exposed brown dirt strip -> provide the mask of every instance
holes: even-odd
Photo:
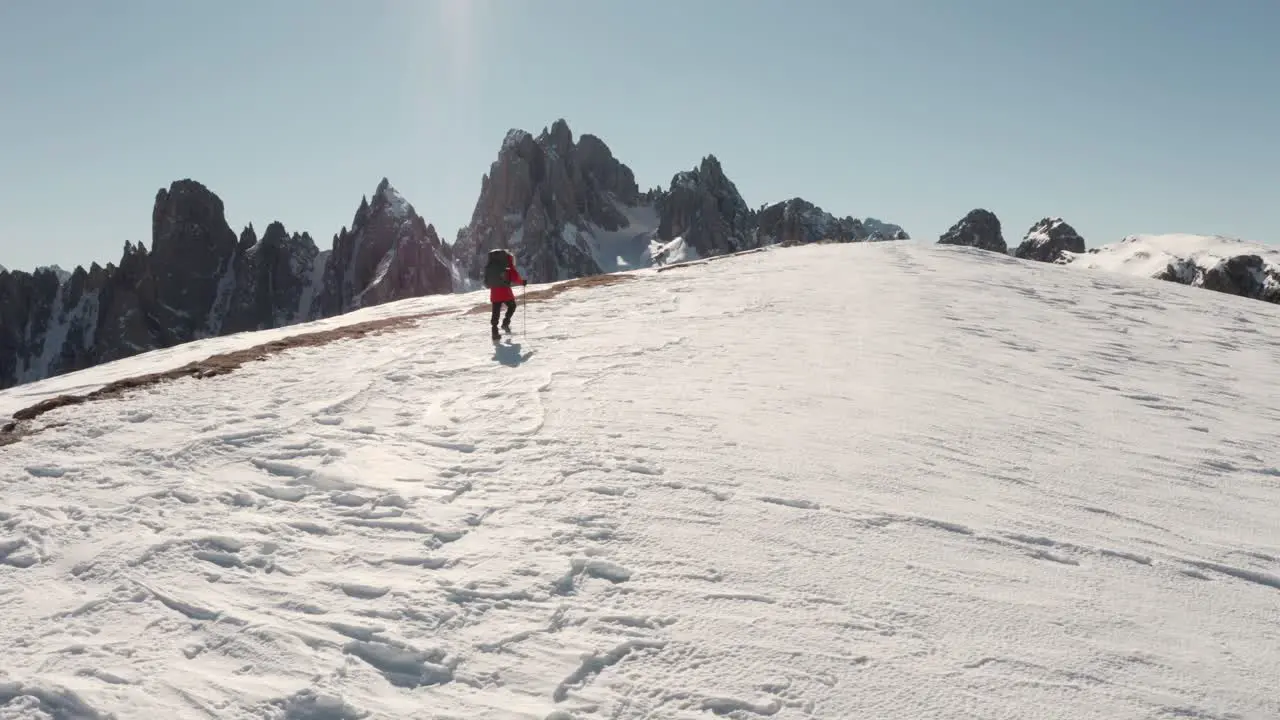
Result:
[[[548,288],[526,293],[517,293],[517,302],[539,302],[551,299],[569,289],[599,287],[618,283],[633,280],[635,276],[622,274],[603,274],[574,279]],[[468,314],[486,313],[491,311],[491,304],[486,302],[475,306],[469,310]]]
[[[10,421],[0,426],[0,447],[14,443],[38,431],[31,422],[45,413],[60,408],[120,397],[128,392],[183,378],[205,379],[231,373],[250,362],[262,361],[288,349],[324,345],[341,339],[352,339],[404,329],[423,319],[450,314],[457,311],[445,310],[369,321],[316,332],[302,333],[244,349],[215,355],[170,370],[121,379],[84,394],[66,394],[47,399],[15,412]],[[634,276],[613,274],[583,277],[517,297],[523,302],[542,302],[553,298],[568,289],[597,287],[630,280]],[[489,313],[491,306],[488,302],[472,306],[465,314]]]

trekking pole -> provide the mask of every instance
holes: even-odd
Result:
[[[528,317],[527,304],[525,298],[527,291],[527,282],[522,284],[521,303],[524,311],[522,314],[522,339],[527,339],[527,315]]]

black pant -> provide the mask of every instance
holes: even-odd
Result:
[[[500,312],[503,305],[506,305],[506,315],[503,324],[504,327],[509,326],[513,315],[516,309],[516,304],[514,300],[508,300],[508,301],[492,303],[491,326],[496,328],[498,325]]]

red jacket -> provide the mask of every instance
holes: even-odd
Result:
[[[503,302],[514,301],[515,297],[512,287],[502,286],[490,287],[490,299],[491,303],[499,303]],[[516,269],[513,257],[508,256],[507,280],[513,285],[518,284],[525,285],[525,281]]]

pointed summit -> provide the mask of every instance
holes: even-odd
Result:
[[[364,197],[349,230],[344,228],[333,240],[333,247],[326,259],[321,289],[310,311],[314,318],[331,316],[394,300],[453,291],[449,251],[399,191],[385,177],[380,180],[371,199]]]

